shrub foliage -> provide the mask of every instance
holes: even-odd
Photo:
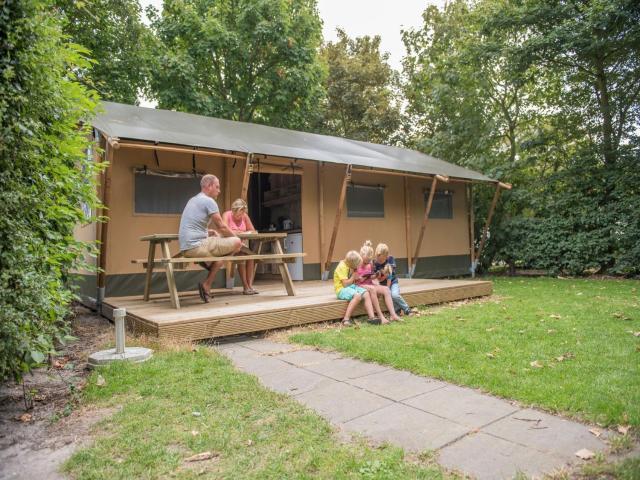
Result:
[[[73,72],[88,65],[83,47],[69,43],[61,32],[60,19],[53,13],[52,4],[46,0],[5,0],[0,7],[0,169],[0,379],[19,378],[34,365],[42,362],[66,333],[66,317],[73,294],[67,285],[70,272],[82,265],[84,253],[91,247],[73,239],[74,226],[86,221],[81,204],[96,208],[95,184],[96,168],[85,152],[90,142],[87,128],[81,123],[92,114],[96,106],[96,97],[75,81]]]

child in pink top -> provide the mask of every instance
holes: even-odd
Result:
[[[380,285],[375,282],[375,275],[371,275],[373,271],[372,259],[374,254],[371,242],[367,240],[362,247],[360,251],[362,262],[359,266],[356,272],[360,278],[357,284],[369,291],[373,306],[377,314],[384,324],[389,322],[383,315],[378,298],[379,294],[383,295],[390,317],[390,321],[401,321],[395,312],[393,305],[390,291],[388,287]]]
[[[236,199],[231,206],[231,210],[224,212],[222,216],[223,220],[233,233],[256,231],[247,213],[248,207],[246,202],[241,199]],[[253,282],[254,264],[254,260],[248,260],[245,262],[238,262],[238,270],[244,289],[243,293],[247,295],[251,295],[259,293],[252,286]]]

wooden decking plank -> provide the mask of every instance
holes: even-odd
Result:
[[[237,291],[233,292],[223,289],[213,291],[214,297],[212,303],[202,304],[196,292],[180,295],[182,310],[173,310],[168,304],[166,295],[152,296],[150,302],[145,302],[139,297],[105,298],[106,311],[116,307],[126,308],[128,324],[133,325],[135,332],[158,336],[160,340],[203,339],[258,331],[337,319],[343,315],[347,303],[336,299],[330,283],[319,281],[296,282],[297,297],[288,296],[284,293],[280,282],[257,285],[261,293],[256,296],[246,296]],[[487,281],[403,279],[401,283],[402,294],[410,305],[439,303],[492,294],[492,283]],[[363,306],[356,310],[357,315],[364,314]]]

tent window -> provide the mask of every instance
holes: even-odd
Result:
[[[200,191],[200,177],[189,174],[173,174],[148,171],[141,169],[135,169],[135,193],[134,212],[141,214],[181,214],[188,200]]]
[[[453,219],[453,192],[446,190],[436,190],[433,200],[429,216],[430,219]],[[424,204],[426,208],[430,191],[428,189],[424,194]]]
[[[384,188],[379,186],[349,185],[348,184],[346,201],[347,205],[347,217],[354,217],[379,218],[384,218]]]

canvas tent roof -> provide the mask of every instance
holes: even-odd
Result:
[[[495,181],[479,173],[441,160],[417,151],[336,137],[289,130],[255,124],[232,121],[173,111],[140,107],[109,102],[102,102],[103,109],[93,121],[93,126],[110,137],[190,146],[328,162],[425,174],[436,174],[477,181]]]

